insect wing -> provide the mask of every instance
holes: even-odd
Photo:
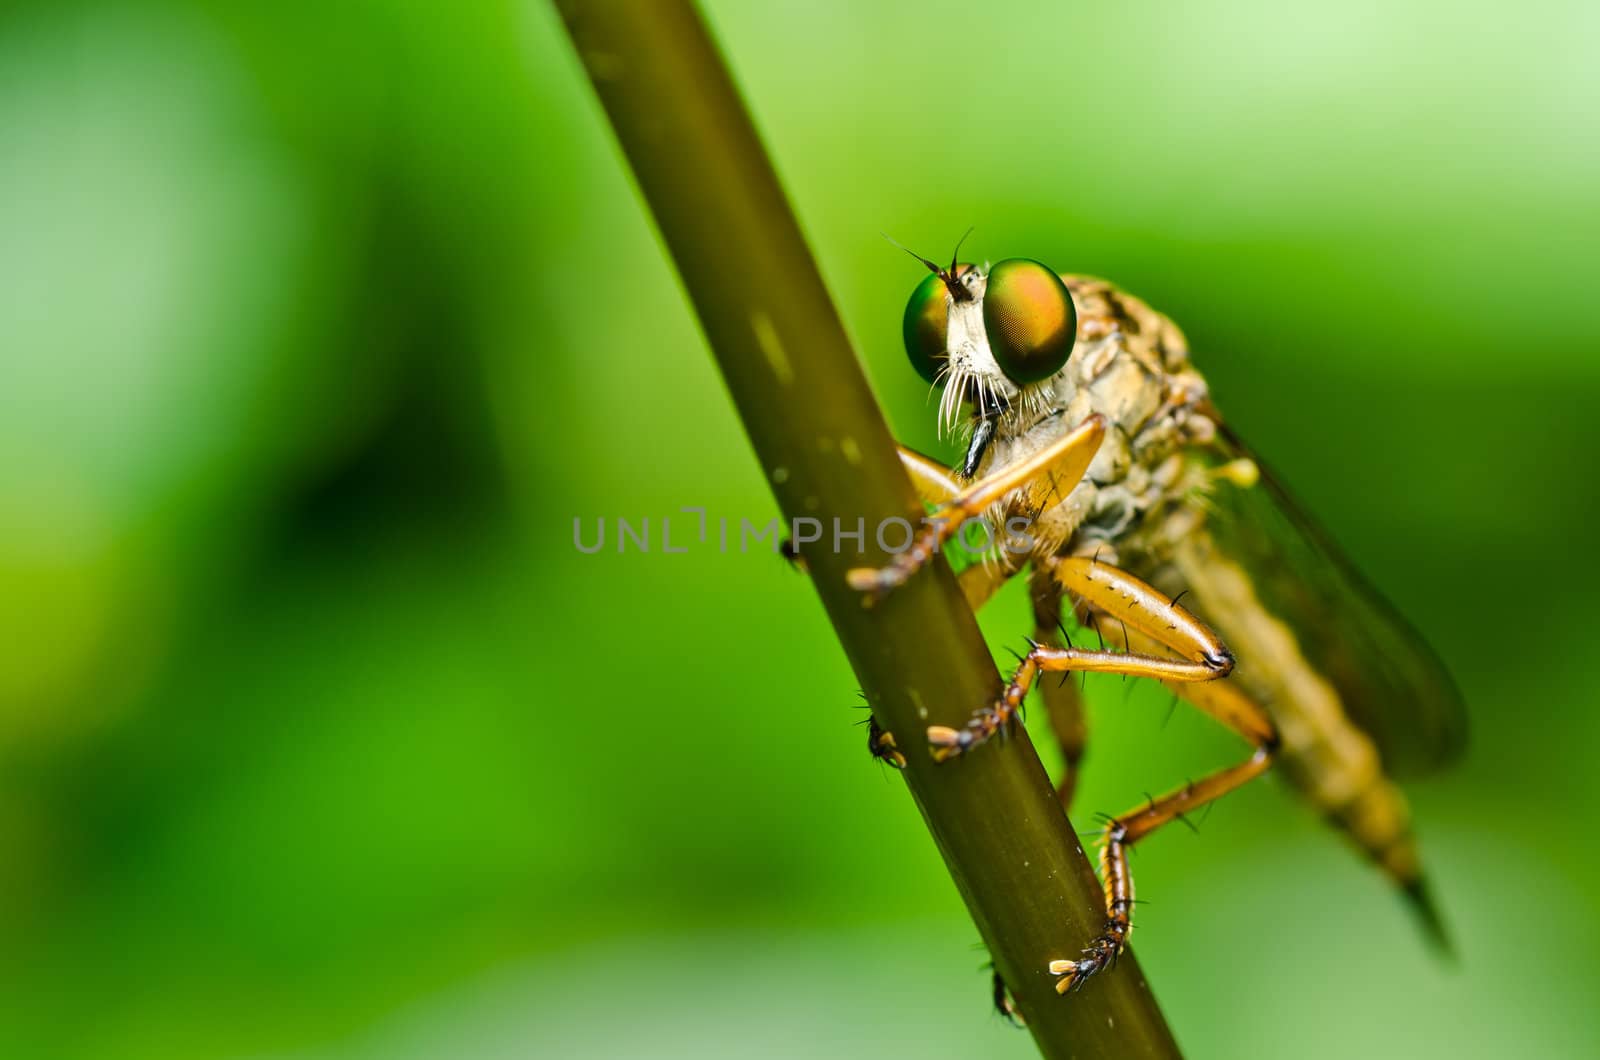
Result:
[[[1421,636],[1365,578],[1250,451],[1229,431],[1218,440],[1226,459],[1249,458],[1260,471],[1258,483],[1247,487],[1219,478],[1208,500],[1208,529],[1218,548],[1241,564],[1250,575],[1264,604],[1294,630],[1307,658],[1337,690],[1347,713],[1376,743],[1388,771],[1396,775],[1414,775],[1439,768],[1458,756],[1466,743],[1467,719],[1460,692],[1442,662]]]

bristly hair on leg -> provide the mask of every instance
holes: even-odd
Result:
[[[1064,644],[1069,648],[1075,649],[1075,645],[1072,641],[1062,621],[1058,620],[1056,625]],[[1058,682],[1058,687],[1063,687],[1070,680],[1071,674],[1071,670],[1063,671]]]

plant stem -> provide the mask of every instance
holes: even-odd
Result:
[[[1074,957],[1103,926],[1101,890],[1029,740],[997,741],[949,764],[934,764],[923,734],[930,723],[958,726],[1001,691],[996,668],[951,573],[941,559],[871,610],[844,582],[847,567],[886,561],[873,531],[895,517],[917,522],[923,513],[895,454],[894,444],[766,154],[723,62],[692,5],[681,0],[555,0],[685,284],[767,479],[787,520],[816,519],[830,532],[807,556],[809,572],[878,722],[894,733],[909,762],[903,774],[981,934],[1045,1056],[1176,1058],[1177,1047],[1131,953],[1072,997],[1059,997],[1045,966],[1053,958]],[[835,517],[849,531],[864,519],[866,555],[830,547]],[[788,719],[779,739],[813,739],[815,720]],[[875,900],[892,919],[897,896],[885,887]]]

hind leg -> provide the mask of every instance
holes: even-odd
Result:
[[[1048,970],[1059,977],[1056,988],[1062,993],[1080,986],[1086,979],[1115,962],[1132,930],[1133,881],[1127,855],[1130,848],[1167,824],[1227,794],[1265,772],[1272,763],[1278,743],[1277,731],[1263,708],[1230,680],[1204,683],[1166,683],[1172,691],[1255,746],[1255,751],[1246,761],[1218,771],[1107,822],[1099,859],[1107,918],[1102,933],[1089,943],[1080,960],[1052,960]],[[1130,650],[1159,651],[1159,643],[1142,632],[1129,631]]]
[[[1146,806],[1111,820],[1105,828],[1100,864],[1108,918],[1102,933],[1089,943],[1080,960],[1056,960],[1049,963],[1049,971],[1058,977],[1056,991],[1064,993],[1081,985],[1086,979],[1115,962],[1125,945],[1132,928],[1131,913],[1135,894],[1127,856],[1129,848],[1172,821],[1232,791],[1265,772],[1271,764],[1272,750],[1262,746],[1245,762],[1224,769],[1149,802]]]

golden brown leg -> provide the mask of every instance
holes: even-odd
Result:
[[[898,449],[901,460],[921,500],[938,508],[946,506],[961,494],[961,488],[952,469],[933,459],[901,445]],[[1000,562],[982,562],[964,569],[957,579],[969,607],[976,613],[1021,568]]]
[[[905,446],[897,446],[901,462],[919,497],[924,503],[939,507],[946,504],[961,493],[961,486],[951,468],[938,461]],[[797,547],[790,539],[783,542],[781,551],[798,569],[805,570],[808,565]]]
[[[850,586],[864,593],[868,604],[892,591],[934,558],[967,521],[981,515],[1017,490],[1027,490],[1022,505],[1036,511],[1047,496],[1065,496],[1076,486],[1099,449],[1105,433],[1104,420],[1096,414],[1049,447],[1022,462],[1003,469],[975,483],[937,507],[907,549],[882,568],[854,568],[847,575]],[[936,488],[934,484],[918,478],[931,462],[922,457],[923,465],[907,459],[907,450],[901,454],[920,492]]]
[[[939,461],[904,446],[897,446],[901,461],[920,499],[925,503],[938,507],[945,505],[960,494],[961,486],[953,470]]]
[[[1233,668],[1233,657],[1217,636],[1193,615],[1149,585],[1120,569],[1088,559],[1071,558],[1049,562],[1046,569],[1062,588],[1097,611],[1106,614],[1185,658],[1148,653],[1050,647],[1035,642],[1020,662],[999,701],[977,712],[962,730],[932,725],[927,732],[935,758],[942,761],[975,748],[1010,723],[1040,672],[1100,672],[1150,677],[1167,682],[1203,682],[1226,676]]]
[[[1191,613],[1155,588],[1117,567],[1087,557],[1070,557],[1051,562],[1049,570],[1066,592],[1093,610],[1122,622],[1136,631],[1144,633],[1165,648],[1216,671],[1210,676],[1223,676],[1232,669],[1232,655],[1214,632]]]
[[[1243,763],[1219,771],[1150,802],[1146,806],[1108,822],[1099,859],[1108,917],[1103,932],[1089,944],[1080,960],[1051,960],[1048,971],[1057,976],[1056,991],[1064,993],[1079,986],[1089,977],[1115,962],[1131,932],[1131,912],[1134,899],[1133,883],[1126,854],[1129,848],[1167,823],[1230,792],[1265,772],[1271,764],[1272,748],[1264,745]]]
[[[980,562],[964,569],[957,579],[967,604],[974,613],[978,612],[1009,579],[1017,574],[1020,568],[1008,566],[1000,562]]]
[[[1168,688],[1251,743],[1256,749],[1252,757],[1243,763],[1219,771],[1107,823],[1100,858],[1107,915],[1105,928],[1076,961],[1060,960],[1050,962],[1050,971],[1058,976],[1057,991],[1066,992],[1115,961],[1125,945],[1132,926],[1133,883],[1126,850],[1167,823],[1218,798],[1260,775],[1270,767],[1278,741],[1277,731],[1263,708],[1231,681],[1216,681],[1200,683],[1166,682]],[[1129,630],[1130,651],[1159,652],[1161,642],[1140,630]]]
[[[905,769],[906,759],[899,749],[892,734],[881,727],[874,716],[868,715],[868,750],[873,757],[897,769]]]
[[[948,468],[934,460],[907,448],[899,447],[902,461],[923,500],[936,505],[943,504],[959,493],[959,487]],[[980,563],[963,570],[958,580],[969,607],[976,613],[1018,570],[999,563]],[[898,769],[904,769],[906,762],[892,733],[881,728],[875,718],[869,718],[868,748],[873,757]]]
[[[1231,672],[1234,658],[1216,634],[1180,605],[1129,573],[1092,559],[1072,558],[1047,563],[1040,572],[1078,600],[1085,609],[1115,620],[1127,631],[1127,652],[1052,647],[1037,643],[1020,662],[1000,702],[976,715],[962,731],[936,725],[927,734],[939,760],[970,750],[1009,722],[1039,673],[1108,672],[1157,678],[1254,745],[1257,750],[1246,762],[1219,771],[1107,823],[1100,862],[1108,917],[1104,929],[1077,960],[1055,960],[1048,967],[1064,993],[1114,962],[1126,944],[1132,926],[1133,884],[1126,850],[1167,823],[1218,798],[1267,771],[1277,744],[1277,733],[1265,711],[1239,688],[1218,680]],[[1049,607],[1049,594],[1036,590],[1036,615]]]

